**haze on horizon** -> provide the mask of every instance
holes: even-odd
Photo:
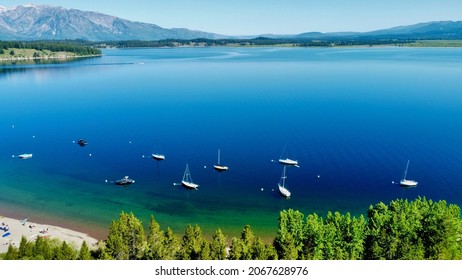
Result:
[[[297,34],[305,32],[344,32],[348,31],[363,32],[431,21],[462,20],[462,0],[443,0],[439,1],[429,0],[391,0],[387,1],[377,0],[327,0],[323,1],[311,0],[289,0],[285,1],[267,0],[240,0],[226,1],[204,0],[173,0],[169,1],[153,0],[134,0],[125,2],[104,0],[95,1],[85,0],[76,1],[54,0],[39,0],[32,2],[28,0],[8,0],[0,2],[0,6],[9,7],[30,4],[58,6],[68,9],[75,9],[98,12],[130,20],[156,24],[164,28],[185,28],[227,35],[293,34]]]

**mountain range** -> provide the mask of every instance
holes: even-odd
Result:
[[[9,8],[0,7],[0,40],[45,40],[54,39],[58,40],[69,39],[81,39],[94,41],[115,40],[150,40],[173,39],[187,39],[202,38],[213,39],[224,38],[221,35],[199,31],[190,30],[185,28],[178,28],[166,29],[154,24],[131,21],[112,16],[94,12],[43,5],[23,5]]]
[[[184,28],[175,28],[167,29],[154,24],[126,20],[121,18],[90,11],[84,11],[44,5],[35,5],[31,4],[6,8],[0,6],[0,40],[48,40],[81,39],[93,41],[126,40],[147,40],[180,39],[187,40],[199,38],[212,39],[251,38],[251,36],[234,37],[201,31],[191,30]],[[462,21],[436,21],[367,32],[344,32],[330,33],[312,32],[290,35],[281,35],[267,34],[253,37],[309,39],[331,39],[338,38],[355,39],[366,38],[383,39],[462,39]]]

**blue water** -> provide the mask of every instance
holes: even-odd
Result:
[[[7,64],[0,65],[0,177],[0,213],[54,220],[91,231],[101,236],[121,211],[132,211],[146,225],[153,214],[163,227],[169,226],[180,233],[190,224],[199,224],[207,235],[219,227],[229,236],[237,236],[245,224],[250,224],[258,235],[274,236],[280,209],[295,208],[306,214],[317,213],[323,216],[328,210],[365,214],[369,205],[398,198],[412,199],[420,196],[462,205],[462,94],[460,84],[462,73],[462,49],[438,48],[178,48],[174,49],[150,49],[104,50],[102,57],[64,63],[27,65]],[[300,162],[300,168],[288,168],[288,187],[292,193],[291,199],[285,201],[276,190],[283,167],[275,163],[284,151]],[[188,191],[172,184],[181,181],[187,162],[199,191]],[[405,189],[396,184],[402,176],[407,160],[411,160],[407,178],[420,182],[417,188]],[[127,175],[137,182],[126,189],[110,183]],[[229,172],[217,173],[212,169],[221,148],[221,163],[229,165]],[[157,151],[165,153],[167,160],[158,164],[148,156]],[[33,159],[21,160],[11,157],[23,153],[33,153]],[[90,144],[82,148],[73,143],[82,137]]]

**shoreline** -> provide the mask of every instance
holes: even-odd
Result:
[[[104,240],[107,238],[108,230],[108,226],[105,224],[99,224],[72,218],[68,218],[52,213],[47,213],[39,211],[33,208],[25,207],[27,208],[22,207],[18,208],[12,205],[2,205],[0,208],[0,218],[5,217],[19,221],[26,218],[38,224],[46,224],[71,230],[78,232],[84,233],[98,240]]]
[[[71,229],[45,223],[37,223],[35,219],[28,219],[25,221],[0,215],[0,253],[6,253],[10,244],[18,248],[23,235],[26,237],[28,241],[34,241],[39,236],[47,238],[55,238],[61,241],[65,241],[69,244],[73,244],[79,249],[84,240],[90,248],[93,249],[97,248],[98,239],[93,237],[86,233],[76,231]]]

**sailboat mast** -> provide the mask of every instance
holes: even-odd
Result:
[[[187,163],[185,171],[183,178],[183,181],[189,181],[189,167]]]
[[[220,149],[218,149],[218,165],[220,165]]]
[[[408,160],[405,171],[403,177],[403,179],[404,181],[407,175],[408,168],[409,164],[410,161]]]
[[[286,173],[286,166],[284,166],[283,169],[283,174],[281,180],[282,178],[282,186],[285,187]]]

